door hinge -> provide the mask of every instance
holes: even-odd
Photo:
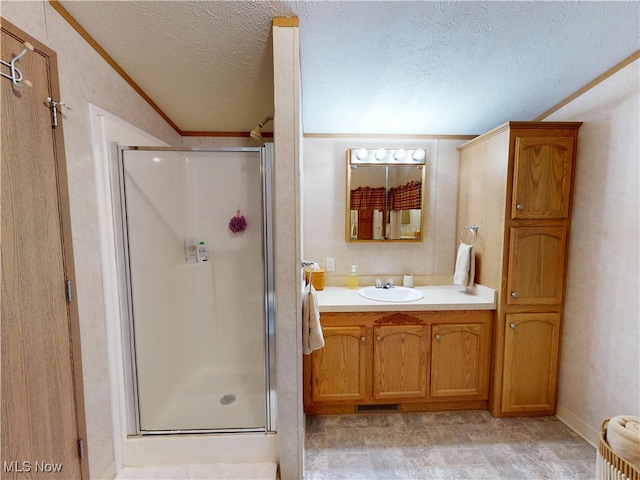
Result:
[[[66,297],[68,302],[71,302],[73,298],[72,288],[72,284],[71,280],[66,280],[65,285],[66,293]]]
[[[84,447],[84,443],[83,439],[78,439],[78,451],[79,457],[80,459],[84,459],[85,454]]]

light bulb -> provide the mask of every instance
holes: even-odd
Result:
[[[384,148],[380,148],[382,149],[377,150],[375,154],[375,158],[380,161],[384,159],[386,157],[387,153],[385,149]]]
[[[397,160],[402,160],[406,155],[406,151],[403,149],[398,149],[394,154],[394,159]]]
[[[412,159],[415,161],[422,161],[425,157],[425,150],[423,149],[418,149],[414,151],[412,155]]]

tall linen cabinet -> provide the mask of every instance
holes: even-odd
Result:
[[[497,290],[496,322],[494,328],[492,368],[489,408],[494,416],[554,415],[556,408],[557,385],[572,195],[578,129],[581,122],[509,122],[460,146],[460,175],[457,223],[459,232],[467,225],[478,225],[475,247],[476,263],[476,282]]]

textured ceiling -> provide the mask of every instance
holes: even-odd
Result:
[[[303,129],[305,133],[334,133],[479,134],[509,120],[532,120],[621,61],[640,49],[640,2],[603,1],[571,2],[387,1],[247,1],[92,1],[62,0],[61,4],[182,131],[247,132],[273,110],[273,84],[271,22],[274,16],[295,16],[299,17]]]

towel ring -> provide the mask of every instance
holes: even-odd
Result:
[[[313,268],[314,262],[303,260],[301,261],[303,269],[304,268],[306,267],[310,267],[308,271],[309,271],[309,276],[308,285],[312,285]]]
[[[476,233],[478,229],[478,225],[467,225],[461,230],[460,235],[460,241],[461,243],[465,243],[463,240],[464,234],[466,230],[470,231],[472,235],[471,246],[474,246],[476,238]]]

